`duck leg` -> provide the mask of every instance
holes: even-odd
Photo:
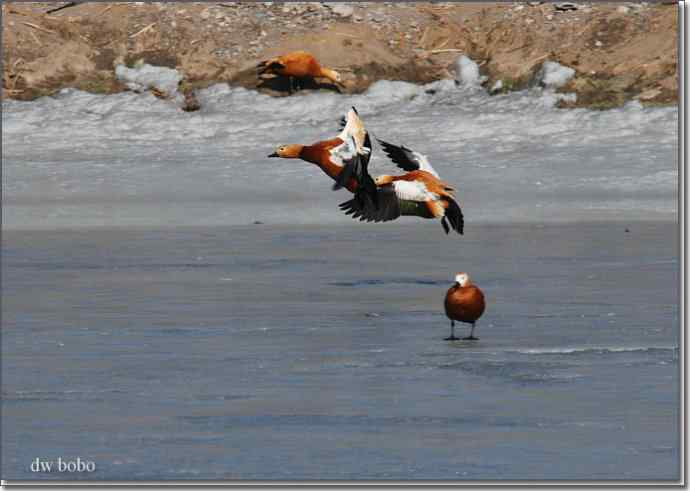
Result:
[[[294,81],[294,77],[290,76],[289,77],[289,94],[291,95],[295,92]]]
[[[475,322],[472,322],[471,326],[471,331],[470,336],[463,338],[465,340],[478,340],[479,338],[473,336],[475,335],[473,335],[475,327]]]
[[[455,337],[454,334],[454,322],[455,321],[451,320],[451,333],[450,337],[444,338],[444,340],[457,340],[460,338]]]

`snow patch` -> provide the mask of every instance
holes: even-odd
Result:
[[[176,97],[178,90],[178,86],[183,77],[177,70],[165,67],[155,66],[143,63],[132,68],[129,68],[123,65],[118,65],[115,70],[116,77],[123,82],[129,88],[134,91],[139,92],[154,88],[164,93],[170,97]]]
[[[369,98],[374,100],[371,102],[386,103],[398,100],[411,99],[423,92],[422,86],[400,81],[379,80],[370,86],[365,93],[368,99]]]
[[[469,86],[478,86],[486,80],[486,77],[480,76],[479,67],[476,62],[464,55],[459,57],[456,63],[456,68],[457,80],[463,84]]]
[[[223,226],[245,224],[271,217],[271,223],[351,223],[350,217],[338,212],[328,178],[308,165],[290,165],[266,158],[279,144],[308,143],[333,138],[339,132],[338,119],[355,105],[371,133],[427,154],[445,181],[460,185],[464,182],[493,182],[486,206],[475,209],[474,221],[491,223],[505,220],[554,222],[606,217],[628,220],[677,218],[677,107],[644,107],[638,102],[607,111],[553,108],[558,98],[575,97],[540,88],[509,92],[494,98],[476,87],[456,86],[456,80],[448,79],[421,86],[401,82],[379,81],[362,94],[349,95],[320,91],[278,98],[221,83],[196,92],[203,111],[188,113],[150,93],[125,92],[109,95],[90,94],[73,89],[29,102],[2,100],[3,149],[3,226],[12,230],[99,227],[210,225]],[[372,162],[375,174],[400,172],[377,147]],[[309,206],[304,205],[304,189],[309,190]],[[524,174],[525,165],[535,171],[528,176]],[[540,175],[538,188],[532,175]]]
[[[564,66],[556,62],[548,61],[543,63],[540,73],[540,82],[543,86],[551,88],[557,88],[566,84],[569,80],[573,78],[575,74],[575,70],[569,67]]]

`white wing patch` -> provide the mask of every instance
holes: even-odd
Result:
[[[440,197],[436,194],[428,191],[424,183],[417,181],[396,181],[393,183],[396,194],[400,200],[404,200],[421,202],[431,200],[436,200]]]
[[[354,151],[362,155],[370,153],[370,149],[364,147],[364,142],[366,134],[366,131],[363,124],[354,109],[349,109],[347,116],[347,122],[341,133],[337,136],[344,141],[354,145]]]
[[[426,171],[430,173],[436,177],[436,178],[441,178],[429,162],[426,156],[416,151],[411,151],[412,154],[419,164],[420,170]]]
[[[345,162],[353,159],[357,153],[356,143],[351,136],[343,138],[342,132],[339,138],[343,139],[343,143],[330,149],[331,161],[341,166],[345,165]]]

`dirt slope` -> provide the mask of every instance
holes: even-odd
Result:
[[[258,82],[254,68],[258,61],[299,48],[313,52],[325,65],[344,72],[346,92],[364,91],[374,81],[385,78],[422,83],[453,75],[455,60],[463,53],[478,62],[490,85],[500,78],[506,91],[529,85],[544,60],[554,60],[576,69],[577,75],[563,90],[578,93],[577,104],[600,109],[614,107],[636,97],[646,104],[677,103],[677,7],[671,4],[603,3],[577,4],[577,10],[559,11],[555,4],[534,2],[500,3],[276,3],[272,2],[180,3],[84,3],[49,14],[45,12],[66,2],[40,3],[3,3],[3,96],[28,100],[70,86],[95,92],[113,92],[125,89],[114,77],[114,65],[121,63],[130,64],[142,59],[147,63],[178,68],[184,75],[187,89],[223,81],[256,89]]]

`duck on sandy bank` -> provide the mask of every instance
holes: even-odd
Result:
[[[259,76],[269,73],[289,78],[289,91],[291,95],[294,92],[296,87],[303,88],[307,80],[312,80],[318,78],[325,78],[336,84],[342,83],[342,76],[336,71],[328,68],[322,67],[313,55],[304,51],[297,51],[260,62],[257,66]]]

